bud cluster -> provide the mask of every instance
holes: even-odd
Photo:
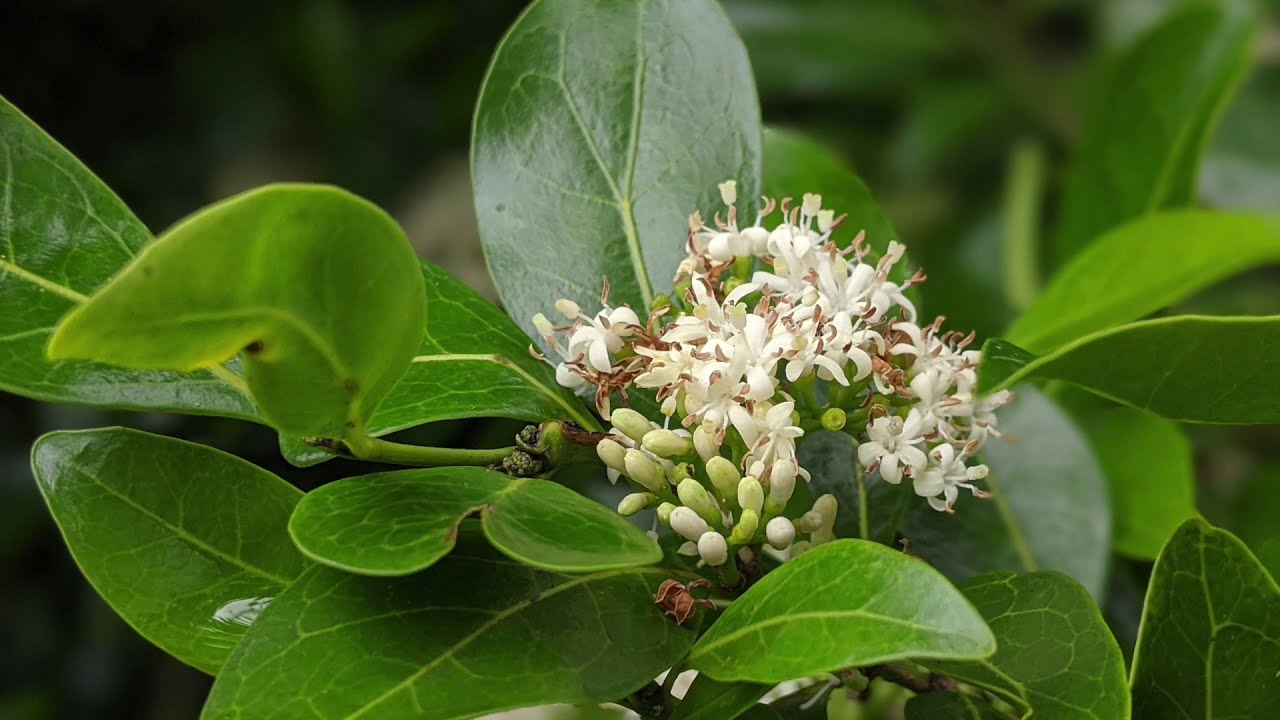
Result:
[[[650,507],[709,564],[720,565],[736,546],[760,543],[794,551],[832,538],[836,499],[825,495],[798,519],[782,516],[797,479],[810,479],[796,458],[796,445],[808,429],[843,431],[853,437],[861,467],[895,485],[909,478],[915,492],[937,510],[952,512],[961,488],[984,495],[973,483],[986,477],[987,467],[969,462],[990,436],[999,436],[994,411],[1010,399],[1007,391],[980,398],[975,392],[978,351],[967,349],[975,336],[942,331],[942,317],[922,326],[906,289],[925,280],[920,272],[899,283],[890,278],[904,248],[895,241],[875,261],[862,233],[847,247],[838,247],[830,235],[845,219],[822,207],[821,196],[806,194],[798,206],[765,198],[753,224],[739,227],[734,181],[719,186],[726,209],[709,227],[697,212],[691,216],[686,258],[677,269],[674,298],[657,301],[644,322],[630,307],[609,307],[606,287],[602,310],[590,316],[569,299],[555,305],[568,324],[556,326],[539,313],[534,324],[560,358],[556,378],[566,387],[593,394],[601,415],[613,423],[613,434],[597,448],[614,481],[624,475],[637,491],[618,508],[626,515]],[[631,409],[611,409],[614,394],[626,401],[637,389],[654,392],[665,422],[660,425]]]

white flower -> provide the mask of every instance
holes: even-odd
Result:
[[[905,419],[897,416],[879,417],[872,421],[868,427],[869,441],[859,445],[857,451],[859,461],[869,472],[878,469],[882,478],[892,484],[899,484],[904,474],[911,477],[922,471],[926,467],[927,459],[924,452],[915,446],[923,441],[922,433],[923,429],[919,412],[912,408]]]
[[[927,498],[930,505],[936,510],[950,513],[958,496],[958,488],[968,489],[976,496],[985,498],[988,494],[972,485],[972,481],[981,480],[987,476],[988,470],[984,464],[966,467],[963,454],[958,454],[952,444],[943,444],[934,448],[929,455],[931,462],[928,468],[913,480],[913,487],[916,494]]]

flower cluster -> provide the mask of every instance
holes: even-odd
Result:
[[[628,515],[650,506],[708,564],[720,566],[735,548],[762,542],[792,553],[831,539],[837,501],[825,494],[799,517],[785,517],[798,478],[810,480],[795,451],[806,430],[825,427],[852,435],[862,469],[896,485],[909,478],[915,492],[937,510],[952,512],[961,488],[984,495],[973,483],[986,477],[987,467],[969,462],[989,437],[999,436],[994,411],[1009,400],[1007,391],[981,398],[975,394],[977,351],[967,349],[974,336],[942,331],[942,317],[922,326],[906,290],[925,279],[919,272],[900,282],[892,279],[904,249],[895,241],[875,260],[862,232],[845,248],[830,239],[845,217],[823,208],[820,195],[805,194],[801,203],[765,199],[751,226],[739,226],[735,182],[719,185],[726,209],[708,225],[697,212],[691,215],[686,257],[677,270],[674,299],[660,298],[643,321],[630,307],[609,307],[607,285],[602,309],[592,316],[568,299],[555,304],[567,323],[556,327],[542,314],[534,318],[537,328],[561,359],[556,374],[561,385],[593,394],[601,415],[612,422],[613,433],[597,447],[614,481],[624,476],[638,491],[624,499],[618,511]],[[661,426],[631,408],[611,409],[614,395],[633,405],[651,396],[663,418]]]

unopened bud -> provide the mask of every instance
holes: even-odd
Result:
[[[821,521],[819,527],[811,532],[810,541],[815,545],[829,542],[835,539],[834,524],[838,509],[838,500],[833,494],[825,494],[815,501],[812,512],[819,514]]]
[[[769,498],[773,503],[784,504],[791,498],[794,491],[796,475],[795,465],[793,461],[780,459],[773,464],[770,476]]]
[[[821,423],[824,429],[832,431],[838,431],[844,428],[847,418],[845,411],[840,408],[830,408],[823,413],[821,417]]]
[[[716,456],[707,461],[706,468],[708,476],[718,495],[722,499],[727,500],[736,496],[738,486],[741,476],[733,462],[721,456]]]
[[[822,525],[823,519],[820,513],[813,511],[809,511],[795,522],[796,530],[801,533],[811,533],[819,529]]]
[[[693,509],[686,507],[675,507],[670,514],[670,526],[676,533],[689,540],[697,541],[703,534],[710,531],[710,527]]]
[[[615,428],[636,442],[642,442],[645,435],[654,429],[652,423],[637,411],[627,408],[620,408],[612,411],[610,420]]]
[[[658,507],[656,511],[657,516],[660,522],[667,526],[671,526],[671,515],[677,506],[669,502],[663,502]]]
[[[713,458],[719,455],[720,445],[716,440],[716,431],[705,425],[699,425],[694,431],[693,436],[693,440],[695,448],[698,454],[704,461],[708,461]]]
[[[617,512],[622,516],[627,517],[635,514],[647,508],[651,502],[655,502],[658,498],[654,495],[649,493],[632,493],[624,497],[617,507]]]
[[[602,462],[608,467],[614,470],[625,473],[626,471],[625,460],[626,448],[616,441],[610,438],[606,438],[599,441],[596,446],[597,453]]]
[[[695,512],[705,521],[712,524],[721,522],[721,512],[705,488],[696,480],[689,478],[681,481],[677,488],[677,493],[682,504]]]
[[[683,437],[668,429],[654,429],[643,435],[641,443],[644,447],[660,457],[671,459],[683,458],[691,453],[693,449],[692,443],[689,438]]]
[[[763,509],[764,501],[764,494],[763,489],[758,479],[753,476],[746,476],[738,483],[737,494],[738,503],[745,511],[749,510],[759,513]]]
[[[737,523],[732,530],[730,538],[731,543],[735,545],[746,545],[750,543],[759,526],[759,516],[756,511],[747,509],[741,512]]]
[[[794,542],[796,531],[792,522],[784,517],[775,517],[767,523],[765,529],[767,542],[777,550],[784,550]]]
[[[625,474],[635,482],[651,492],[659,492],[666,484],[665,474],[658,464],[637,448],[626,449],[624,458]]]
[[[703,561],[712,566],[720,566],[728,559],[728,545],[725,539],[719,532],[709,531],[700,536],[697,542],[698,551]]]

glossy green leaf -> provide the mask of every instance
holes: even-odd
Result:
[[[750,710],[775,685],[740,682],[720,682],[704,674],[698,674],[682,699],[670,715],[670,720],[733,720]]]
[[[1153,210],[1190,205],[1196,197],[1198,163],[1222,109],[1236,89],[1248,66],[1257,22],[1250,2],[1206,2],[1187,6],[1139,38],[1105,70],[1090,106],[1083,137],[1067,179],[1060,224],[1054,246],[1054,257],[1060,266],[1106,231]]]
[[[962,496],[953,515],[936,512],[917,498],[913,498],[900,530],[910,543],[909,551],[930,561],[957,583],[986,572],[1056,570],[1072,576],[1095,597],[1103,596],[1111,537],[1110,511],[1105,477],[1082,433],[1052,401],[1030,386],[1019,386],[1013,403],[998,412],[1000,428],[1010,439],[989,439],[981,457],[991,470],[983,485],[994,495],[989,501]]]
[[[528,332],[535,312],[550,313],[556,298],[568,297],[588,308],[598,306],[602,279],[608,277],[613,305],[629,304],[643,315],[655,293],[668,293],[678,264],[684,258],[689,214],[700,210],[706,218],[723,206],[716,184],[736,178],[739,198],[749,205],[760,193],[761,132],[757,97],[745,49],[718,5],[710,0],[642,0],[634,3],[593,0],[537,0],[515,23],[494,56],[478,102],[472,141],[472,171],[479,228],[491,271],[506,308]]]
[[[355,477],[328,484],[305,495],[289,522],[289,531],[304,554],[321,563],[346,571],[372,575],[406,575],[430,566],[453,549],[459,524],[466,517],[478,514],[488,540],[504,554],[523,563],[552,570],[580,572],[654,564],[663,556],[656,542],[614,511],[549,480],[516,478],[480,467],[450,467],[389,472]]]
[[[224,200],[182,221],[144,249],[119,276],[64,319],[49,342],[49,356],[58,359],[92,359],[132,368],[188,371],[216,366],[242,352],[246,383],[264,418],[278,429],[289,434],[339,437],[362,431],[364,423],[408,365],[422,341],[424,289],[412,248],[396,223],[377,207],[344,191],[326,186],[272,185]]]
[[[805,193],[821,193],[824,207],[832,209],[838,214],[848,214],[845,221],[831,236],[843,245],[848,243],[860,232],[865,230],[867,240],[873,248],[883,251],[891,241],[900,240],[898,235],[861,178],[838,161],[831,151],[814,141],[800,134],[776,128],[766,128],[764,132],[764,195],[780,199],[786,197],[799,198]]]
[[[1179,529],[1158,558],[1150,583],[1131,674],[1134,720],[1165,720],[1169,718],[1270,718],[1280,716],[1280,683],[1275,675],[1280,667],[1280,588],[1239,539],[1198,519],[1192,519]]]
[[[474,417],[503,417],[536,422],[551,419],[571,420],[588,429],[599,429],[598,422],[577,397],[556,382],[553,366],[530,355],[531,341],[505,313],[457,279],[431,263],[422,262],[426,291],[426,329],[421,346],[408,368],[367,423],[370,435],[380,436],[431,422]],[[282,438],[282,447],[291,463],[305,467],[333,457],[296,439]]]
[[[994,639],[979,615],[949,582],[931,567],[900,552],[875,543],[859,540],[838,540],[820,546],[782,565],[751,587],[729,607],[695,645],[689,656],[690,666],[720,681],[777,682],[852,666],[862,666],[911,657],[983,658],[995,651]]]
[[[184,662],[209,673],[216,673],[255,617],[308,565],[291,543],[285,529],[288,518],[302,494],[283,480],[238,458],[203,446],[125,428],[51,433],[37,441],[32,452],[33,473],[73,557],[99,594],[144,637]]]
[[[252,419],[256,412],[246,395],[206,370],[189,373],[128,371],[87,362],[50,362],[44,349],[58,320],[77,306],[135,256],[151,235],[120,199],[72,155],[5,100],[0,97],[0,308],[0,389],[49,402],[70,402],[130,408],[220,415]],[[215,371],[229,377],[230,372],[218,367]]]
[[[980,698],[948,692],[938,692],[918,695],[909,699],[904,708],[905,720],[1009,720],[1008,716],[996,710],[992,704]]]
[[[1007,340],[1036,353],[1051,350],[1087,334],[1143,318],[1235,274],[1264,264],[1280,263],[1280,218],[1252,215],[1233,215],[1186,209],[1149,215],[1103,235],[1072,259],[1006,333]]]
[[[1053,395],[1070,413],[1076,425],[1086,436],[1107,479],[1114,521],[1112,545],[1116,551],[1138,559],[1153,560],[1179,525],[1195,515],[1195,469],[1189,440],[1175,423],[1143,411],[1110,403],[1088,393],[1067,386]]]
[[[984,687],[1040,720],[1126,720],[1129,716],[1129,697],[1123,656],[1099,610],[1085,589],[1068,577],[1051,571],[1027,574],[997,573],[980,576],[963,584],[960,589],[983,616],[997,639],[998,651],[988,659],[974,662],[928,662],[929,667],[952,678]]]
[[[695,624],[675,625],[654,603],[654,592],[673,572],[658,568],[634,568],[579,575],[549,573],[516,564],[470,541],[424,573],[402,578],[369,578],[318,567],[299,578],[255,624],[217,679],[202,717],[206,720],[238,718],[351,718],[401,720],[412,718],[469,718],[510,708],[553,703],[597,703],[615,700],[643,686],[685,654],[695,637]]]
[[[980,391],[990,392],[1032,379],[1055,379],[1074,383],[1106,398],[1174,420],[1195,423],[1266,424],[1280,423],[1280,382],[1274,374],[1274,355],[1280,344],[1280,316],[1254,317],[1217,317],[1184,315],[1137,322],[1086,336],[1039,357],[1005,340],[993,339],[984,344],[978,379]]]

